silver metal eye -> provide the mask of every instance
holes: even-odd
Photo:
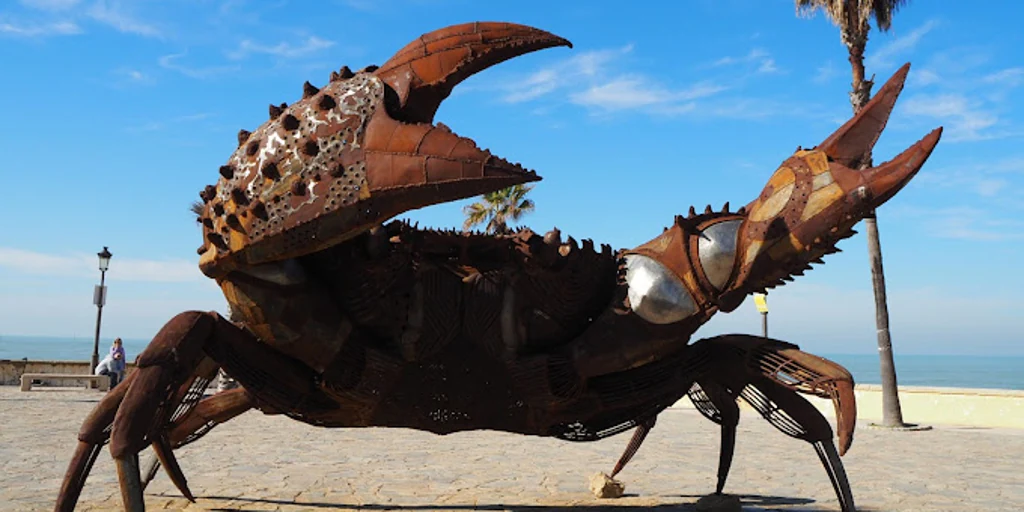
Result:
[[[734,267],[738,238],[738,233],[743,220],[739,219],[717,223],[707,228],[701,233],[698,242],[698,248],[700,263],[705,275],[715,289],[721,291],[726,285]]]
[[[626,279],[628,286],[628,297],[631,309],[646,321],[657,324],[669,324],[684,320],[698,311],[695,301],[679,278],[658,262],[648,257],[640,255],[626,255],[625,259],[627,268]]]

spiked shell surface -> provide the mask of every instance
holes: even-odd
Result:
[[[371,207],[353,208],[356,203],[369,197],[365,160],[361,150],[368,122],[378,108],[382,108],[384,89],[382,82],[371,74],[362,73],[345,80],[338,80],[315,92],[309,87],[305,88],[304,98],[292,105],[270,106],[271,119],[250,134],[239,134],[240,145],[221,169],[221,178],[212,192],[209,188],[201,195],[206,204],[202,217],[205,242],[200,263],[204,270],[226,256],[241,251],[253,253],[248,259],[263,259],[263,253],[289,253],[296,239],[314,237],[328,225],[352,225],[374,214]]]

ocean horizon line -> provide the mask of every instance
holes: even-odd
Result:
[[[894,354],[898,383],[902,386],[1024,390],[1024,354],[925,354],[900,352],[897,348]],[[95,337],[74,337],[15,335],[0,335],[0,360],[59,361],[90,361]],[[877,352],[846,353],[838,352],[824,352],[819,355],[840,364],[850,372],[857,384],[880,384],[880,366]],[[130,361],[149,344],[150,339],[122,338]],[[101,336],[99,354],[104,355],[108,352],[113,336]]]

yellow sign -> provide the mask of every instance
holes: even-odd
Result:
[[[756,307],[760,313],[768,313],[768,307],[765,294],[758,293],[754,293],[753,295]]]

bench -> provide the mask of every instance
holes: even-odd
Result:
[[[86,389],[92,389],[94,385],[100,391],[108,391],[110,386],[110,378],[105,375],[71,374],[41,373],[26,373],[21,375],[21,391],[30,391],[35,379],[60,380],[87,380]]]

